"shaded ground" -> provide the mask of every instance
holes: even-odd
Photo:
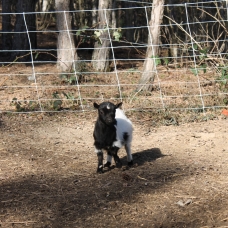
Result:
[[[228,227],[228,160],[227,119],[220,118],[216,120],[206,122],[185,124],[180,126],[164,126],[153,128],[142,120],[138,121],[132,116],[134,124],[134,141],[132,147],[135,166],[129,170],[126,166],[126,158],[124,150],[119,153],[125,166],[121,169],[114,169],[101,175],[96,174],[97,159],[93,147],[92,131],[96,117],[94,113],[82,115],[71,114],[45,115],[2,115],[1,120],[0,133],[1,137],[0,146],[0,227],[47,227],[146,227]]]

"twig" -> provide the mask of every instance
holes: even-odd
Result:
[[[22,56],[16,57],[15,60],[14,60],[10,63],[8,65],[4,65],[1,67],[8,67],[12,65],[13,63],[18,62],[16,61],[27,56],[31,54],[30,52]],[[38,54],[36,53],[41,54],[45,54],[50,55],[58,60],[58,58],[58,57],[53,54],[52,54],[48,52],[38,52],[34,51],[36,52],[32,52],[32,54]],[[60,58],[59,61],[66,65],[67,67],[66,63],[62,62]]]
[[[0,81],[0,88],[8,78],[7,76],[6,79],[5,77],[1,83]]]
[[[228,33],[228,30],[227,29],[217,18],[206,11],[200,8],[197,8],[197,9],[202,11],[210,16],[214,19],[222,26],[226,33]]]
[[[144,54],[144,53],[140,51],[136,48],[134,48],[136,47],[132,45],[132,42],[127,41],[129,40],[124,39],[125,42],[130,44],[137,52],[139,54],[145,55]]]
[[[35,223],[38,221],[12,221],[8,222],[0,222],[1,225],[6,224],[26,224],[31,223]]]
[[[181,25],[182,24],[177,23],[176,21],[169,17],[165,15],[163,16],[170,20],[174,23],[184,32],[196,43],[199,48],[200,46],[200,49],[203,49],[199,43],[184,29]]]
[[[16,57],[14,61],[9,64],[5,66],[4,65],[1,67],[7,67],[11,65],[17,61],[18,59],[23,58],[26,56],[30,55],[30,53],[24,55],[23,56],[17,57]]]
[[[136,176],[140,179],[144,180],[148,180],[144,178],[139,176],[140,175]]]

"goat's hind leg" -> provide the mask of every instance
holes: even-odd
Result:
[[[132,144],[128,143],[126,145],[125,143],[125,148],[127,155],[128,166],[132,166],[133,164],[133,158],[131,152],[131,145]]]

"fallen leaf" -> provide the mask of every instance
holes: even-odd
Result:
[[[228,116],[228,110],[224,109],[223,109],[222,113],[223,115]]]
[[[182,207],[186,206],[185,205],[182,200],[181,200],[176,203],[176,204]]]
[[[184,202],[181,200],[176,203],[178,205],[182,207],[183,207],[192,203],[192,201],[193,200],[189,199],[188,200]]]

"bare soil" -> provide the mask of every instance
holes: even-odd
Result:
[[[228,127],[227,119],[220,116],[216,119],[205,122],[180,124],[180,126],[166,126],[152,127],[148,121],[140,120],[131,115],[134,126],[134,138],[132,148],[133,152],[134,164],[132,168],[127,168],[125,151],[121,149],[119,154],[124,165],[120,170],[113,166],[111,170],[101,174],[96,174],[97,158],[94,152],[92,135],[96,114],[57,113],[59,114],[2,114],[1,118],[0,133],[1,137],[0,146],[0,227],[6,228],[10,227],[19,228],[29,227],[34,228],[93,227],[129,227],[133,228],[142,227],[209,227],[228,227]]]

